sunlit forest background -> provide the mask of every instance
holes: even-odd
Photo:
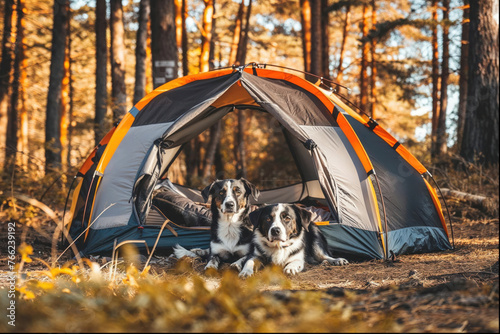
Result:
[[[252,63],[271,64],[296,70],[294,74],[315,82],[322,76],[326,84],[379,123],[427,165],[450,161],[496,165],[498,161],[498,1],[439,0],[353,0],[172,0],[166,1],[150,0],[71,0],[5,0],[1,7],[0,24],[3,28],[0,93],[0,155],[6,181],[26,173],[64,188],[96,144],[135,103],[156,87],[174,78],[228,66]],[[300,180],[284,142],[270,127],[277,126],[268,115],[244,112],[228,115],[221,123],[205,132],[186,147],[170,173],[175,182],[200,186],[216,176],[234,177],[238,175],[260,182],[263,187],[279,186]]]

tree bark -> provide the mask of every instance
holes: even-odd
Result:
[[[54,1],[54,16],[52,34],[52,44],[49,85],[47,97],[45,137],[45,173],[47,174],[52,168],[59,169],[61,166],[61,152],[60,129],[59,123],[60,119],[61,94],[63,75],[64,77],[64,62],[68,28],[67,11],[68,0]]]
[[[478,0],[470,2],[469,45],[469,66],[467,110],[460,155],[470,162],[476,162],[486,165],[498,165],[499,161],[499,76],[499,63],[498,24],[493,15],[494,11],[494,4],[492,0]]]
[[[150,13],[150,9],[149,0],[141,0],[140,2],[137,33],[135,55],[136,59],[135,70],[135,82],[133,103],[134,105],[144,97],[146,93],[146,68],[148,25]]]
[[[376,117],[376,105],[377,89],[376,85],[377,79],[377,62],[376,58],[377,58],[376,50],[377,42],[375,38],[372,38],[370,47],[371,49],[371,65],[370,88],[370,107],[369,114],[374,120]],[[376,0],[371,0],[372,14],[372,19],[371,21],[372,29],[375,29],[377,23]]]
[[[106,19],[106,0],[96,0],[96,20],[95,24],[96,44],[96,77],[95,106],[94,129],[94,139],[95,145],[96,147],[104,135],[106,127],[105,121],[107,110],[107,51],[106,32],[107,28]]]
[[[216,42],[218,38],[216,31],[216,21],[217,23],[216,16],[216,5],[215,0],[214,1],[214,9],[212,25],[212,36],[210,44],[209,59],[209,70],[211,70],[215,69],[215,48]]]
[[[311,8],[311,17],[315,19],[311,19],[311,48],[310,52],[311,64],[310,73],[320,76],[323,76],[322,69],[323,71],[322,58],[322,28],[321,19],[322,15],[321,8],[321,0],[310,0]],[[310,81],[314,82],[318,79],[314,78],[310,78]]]
[[[449,0],[443,0],[442,3],[443,18],[442,33],[442,54],[440,98],[440,111],[436,133],[437,131],[436,150],[436,156],[441,156],[447,152],[447,134],[446,127],[448,92],[447,94],[448,87],[449,69]]]
[[[456,141],[458,151],[460,151],[460,146],[462,142],[467,106],[467,95],[468,73],[468,65],[469,43],[469,0],[464,0],[464,4],[462,24],[461,50],[460,63],[459,95],[459,100]]]
[[[111,43],[111,60],[112,92],[111,97],[113,118],[113,122],[115,123],[120,121],[127,111],[126,106],[125,66],[125,55],[124,32],[123,10],[121,0],[110,0],[110,21]]]
[[[252,0],[249,0],[248,7],[247,5],[245,16],[245,26],[243,29],[243,24],[242,22],[242,27],[240,41],[238,48],[237,57],[237,62],[241,65],[247,64],[246,63],[246,59],[248,40],[249,34],[250,20],[252,8]]]
[[[217,147],[219,144],[221,135],[222,125],[222,119],[210,128],[210,137],[205,157],[203,175],[204,180],[208,180],[214,164]]]
[[[7,118],[8,101],[11,73],[13,48],[12,24],[14,13],[14,0],[6,0],[4,3],[4,23],[2,41],[2,55],[0,63],[0,139],[4,144],[6,140]],[[6,153],[3,149],[0,154],[0,161],[5,161],[2,157]],[[6,158],[9,155],[5,155]]]
[[[328,4],[328,0],[321,0],[321,21],[322,43],[322,70],[321,72],[323,77],[328,80],[331,80],[330,69],[330,53],[329,32],[330,20],[329,16],[330,14],[327,10]]]
[[[189,70],[188,65],[188,58],[187,54],[188,48],[187,32],[186,27],[186,21],[187,13],[186,0],[175,0],[175,18],[176,36],[177,46],[178,52],[181,52],[182,70],[184,76],[188,75]]]
[[[174,0],[175,14],[175,21],[176,39],[177,47],[179,51],[182,47],[182,40],[183,28],[182,24],[183,16],[183,9],[182,4],[183,0]]]
[[[310,0],[301,0],[300,5],[301,3],[301,14],[302,32],[303,48],[304,70],[306,73],[311,71],[311,12],[311,4]]]
[[[437,131],[439,116],[440,112],[439,99],[439,60],[438,37],[438,0],[432,0],[432,20],[433,22],[431,43],[432,47],[432,114],[431,142],[431,156],[434,157],[436,151]]]
[[[67,37],[65,53],[64,68],[64,75],[61,88],[61,104],[60,111],[61,111],[59,123],[60,123],[61,152],[62,162],[62,166],[67,166],[68,156],[69,153],[68,148],[68,134],[70,106],[70,89],[71,75],[70,71],[71,57],[70,51],[71,40],[70,19],[71,15],[70,8],[68,3],[67,7],[68,16],[67,14],[68,26]]]
[[[24,20],[23,15],[24,17],[23,9],[24,5],[22,0],[17,0],[16,9],[16,34],[14,51],[15,57],[14,56],[12,88],[10,99],[10,103],[8,107],[7,133],[6,140],[6,154],[7,165],[15,166],[16,160],[18,144],[19,103],[20,83],[20,67],[23,60],[24,53],[23,52],[23,39],[24,29],[23,24]]]
[[[202,36],[200,60],[200,72],[205,72],[209,71],[210,46],[212,37],[212,27],[214,8],[214,0],[204,0],[205,7],[204,9],[203,16],[202,29],[201,34]]]
[[[347,39],[348,34],[350,29],[350,20],[351,14],[350,5],[345,6],[345,16],[343,30],[341,46],[339,54],[339,62],[337,68],[336,82],[342,83],[343,71],[343,63],[345,52],[345,47]]]
[[[235,168],[236,178],[247,177],[246,149],[245,140],[245,123],[245,116],[242,110],[236,110],[237,124],[237,131],[235,131],[234,149],[235,159]]]
[[[240,41],[242,26],[243,17],[245,5],[243,0],[242,0],[239,6],[237,16],[236,15],[235,27],[231,46],[230,51],[229,60],[229,64],[231,65],[236,64],[238,48],[240,44]]]
[[[361,110],[365,111],[367,110],[368,92],[368,77],[367,72],[368,62],[369,44],[365,41],[369,31],[368,24],[368,10],[367,5],[363,5],[363,13],[361,27],[362,32],[361,53],[360,79],[360,90],[359,103]]]
[[[182,63],[183,75],[185,76],[189,74],[188,57],[188,39],[186,26],[187,10],[187,0],[182,0],[182,54]]]
[[[173,0],[151,0],[151,39],[153,71],[153,84],[155,88],[167,82],[177,78],[178,68],[178,56],[175,29],[175,10]]]
[[[18,16],[18,34],[21,36],[19,48],[20,55],[19,82],[19,100],[20,104],[19,113],[19,142],[18,149],[21,153],[21,164],[26,171],[30,160],[28,159],[29,153],[29,144],[28,131],[29,127],[28,122],[28,111],[26,105],[26,92],[28,83],[27,82],[27,70],[28,62],[26,56],[26,48],[25,25],[24,12],[25,4],[25,0],[20,0],[18,3],[18,11],[21,12]]]

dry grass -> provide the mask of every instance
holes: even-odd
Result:
[[[458,201],[448,201],[453,219],[455,249],[446,252],[400,256],[393,262],[374,261],[354,263],[344,267],[318,266],[307,266],[304,271],[293,277],[284,276],[279,268],[266,268],[247,280],[238,279],[237,273],[225,267],[218,273],[203,271],[204,264],[199,260],[175,260],[157,257],[148,270],[141,274],[143,264],[136,267],[119,264],[115,277],[110,279],[110,264],[94,259],[85,260],[83,268],[76,266],[74,262],[61,262],[55,267],[50,267],[53,225],[32,207],[17,208],[17,214],[29,213],[19,225],[18,237],[34,247],[32,255],[25,247],[23,268],[18,278],[15,328],[8,326],[6,320],[0,321],[0,331],[33,332],[153,332],[165,331],[186,332],[454,332],[498,332],[499,264],[498,184],[489,176],[483,179],[481,187],[497,206],[496,211],[473,207]],[[1,280],[0,293],[0,308],[5,310],[9,302],[5,280]],[[468,186],[469,191],[474,190],[467,180],[457,181],[454,174],[453,183]],[[1,224],[1,244],[6,245],[5,224]],[[2,252],[0,266],[5,269],[6,259]],[[0,221],[7,221],[4,209]],[[17,263],[23,262],[18,254]],[[26,259],[34,260],[27,264]]]

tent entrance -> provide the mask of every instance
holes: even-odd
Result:
[[[306,204],[330,209],[318,179],[318,174],[309,150],[275,118],[261,107],[246,106],[231,106],[222,118],[198,121],[196,127],[189,125],[172,136],[177,136],[177,145],[159,152],[151,152],[148,157],[160,160],[157,176],[158,181],[148,180],[141,186],[139,178],[136,187],[143,187],[143,192],[139,189],[135,207],[141,222],[148,216],[139,214],[152,202],[145,196],[141,196],[140,193],[146,194],[152,191],[151,185],[157,188],[163,183],[170,181],[175,184],[176,188],[192,201],[203,202],[201,191],[215,179],[236,178],[242,174],[262,192],[260,198],[251,204],[276,203],[281,202]],[[209,112],[205,118],[209,118],[222,112],[223,107]],[[238,121],[243,122],[243,136],[238,125]],[[205,124],[205,128],[201,128],[199,124]],[[212,124],[207,128],[207,122]],[[144,165],[148,165],[147,158]],[[145,173],[151,175],[156,173]]]

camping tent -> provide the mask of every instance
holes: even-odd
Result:
[[[110,253],[114,244],[127,240],[142,240],[151,247],[157,240],[164,218],[161,212],[151,205],[153,191],[158,182],[163,178],[185,143],[199,135],[231,111],[249,109],[270,113],[281,125],[289,148],[296,163],[302,182],[277,189],[264,189],[258,203],[297,202],[306,199],[317,199],[327,206],[335,219],[318,223],[334,253],[350,257],[373,259],[387,258],[388,254],[432,252],[451,248],[446,224],[436,192],[426,179],[428,171],[407,149],[373,120],[356,113],[335,94],[290,73],[272,70],[255,64],[182,77],[164,84],[140,100],[101,141],[78,172],[71,210],[72,219],[68,229],[73,239],[77,238],[80,254]],[[187,228],[173,224],[173,229],[163,229],[157,244],[159,248],[169,248],[177,243],[185,247],[209,247],[209,233],[207,227]],[[195,201],[201,201],[200,190],[177,186],[185,195]]]

